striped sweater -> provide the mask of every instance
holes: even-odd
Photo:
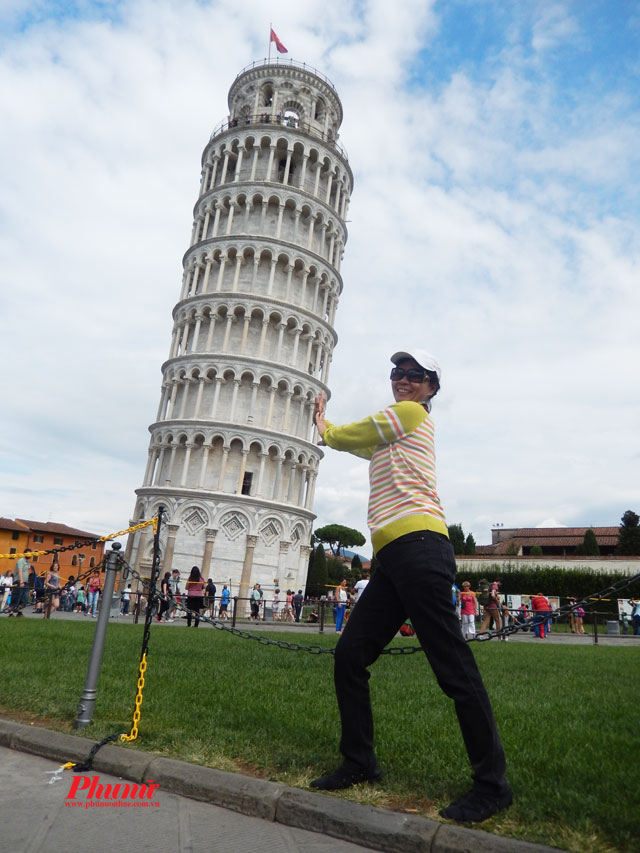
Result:
[[[371,460],[369,471],[370,491],[368,511],[368,524],[375,553],[398,537],[419,530],[432,530],[448,536],[444,513],[436,491],[436,482],[433,420],[421,403],[402,401],[364,420],[344,426],[338,426],[328,423],[323,438],[327,446]]]

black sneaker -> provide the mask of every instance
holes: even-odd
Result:
[[[361,783],[366,783],[373,784],[380,781],[381,775],[379,768],[375,767],[370,770],[354,770],[347,768],[343,765],[333,773],[319,778],[311,782],[310,786],[317,789],[330,791],[345,789]]]
[[[507,784],[499,794],[491,794],[473,787],[469,792],[439,812],[441,817],[461,823],[471,822],[475,823],[484,821],[499,811],[507,808],[512,804],[513,798],[511,790]]]

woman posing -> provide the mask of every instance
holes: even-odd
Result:
[[[442,690],[453,700],[472,770],[473,788],[440,812],[442,817],[465,822],[481,822],[512,803],[512,794],[505,777],[505,759],[489,699],[473,655],[461,632],[451,594],[457,568],[443,512],[436,489],[434,438],[431,403],[440,386],[440,368],[434,357],[418,348],[392,354],[391,391],[396,404],[358,422],[338,428],[325,420],[323,394],[316,398],[314,420],[325,445],[370,459],[370,490],[368,520],[378,568],[360,598],[335,647],[334,679],[342,730],[340,747],[344,760],[340,769],[311,783],[314,788],[336,790],[363,782],[376,782],[381,776],[375,753],[368,669],[409,617]],[[428,708],[416,725],[430,725]]]

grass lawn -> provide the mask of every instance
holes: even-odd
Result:
[[[505,748],[515,800],[512,808],[482,825],[487,831],[587,853],[638,850],[638,778],[640,739],[637,723],[640,700],[640,654],[636,648],[489,643],[474,644],[474,651],[493,702]],[[209,629],[190,630],[153,625],[139,738],[131,747],[206,765],[255,775],[304,788],[313,777],[337,767],[339,727],[332,680],[332,658],[268,647]],[[440,807],[469,786],[470,776],[453,707],[440,691],[422,653],[405,657],[383,657],[373,666],[371,680],[378,756],[385,775],[382,786],[362,786],[338,796],[435,818]],[[95,623],[54,620],[0,620],[0,707],[6,715],[70,731],[84,683]],[[109,733],[130,730],[143,625],[110,624],[108,631],[93,725],[78,734],[99,739]],[[335,636],[295,635],[296,642],[331,646]]]

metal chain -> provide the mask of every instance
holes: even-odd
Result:
[[[292,651],[304,651],[314,654],[334,654],[333,648],[326,648],[318,646],[305,646],[301,644],[278,640],[273,640],[264,636],[256,635],[251,632],[230,626],[212,617],[204,615],[198,615],[198,619],[221,631],[227,632],[244,639],[254,640],[261,645],[272,645]],[[133,567],[125,563],[125,570],[146,587],[150,584],[150,579],[142,577]],[[147,594],[148,598],[147,611],[152,611],[155,603],[162,598],[157,592],[152,596],[150,589]],[[176,607],[186,614],[194,614],[179,601],[172,596],[171,600]]]
[[[91,770],[94,758],[98,751],[105,745],[116,741],[122,736],[118,733],[107,736],[93,746],[86,761],[81,764],[73,763],[69,762],[64,765],[64,769],[71,769],[75,773],[87,772]]]
[[[120,740],[124,742],[130,742],[138,738],[138,725],[140,720],[145,682],[145,675],[147,668],[147,659],[153,607],[152,603],[157,598],[155,585],[160,571],[160,560],[158,530],[162,522],[163,508],[159,507],[158,515],[152,519],[154,534],[154,556],[151,575],[149,582],[149,593],[146,611],[139,667],[132,726],[128,735],[124,733],[120,735]],[[121,556],[120,563],[122,581],[126,580],[130,571],[135,572]],[[134,573],[140,578],[139,573]]]
[[[71,769],[76,773],[89,771],[92,767],[93,761],[98,751],[105,745],[118,740],[122,742],[130,742],[138,738],[138,726],[141,716],[141,709],[147,664],[148,645],[152,615],[152,609],[151,602],[156,598],[155,591],[155,583],[159,570],[158,528],[161,521],[162,511],[162,506],[158,514],[149,521],[136,526],[132,529],[140,529],[152,523],[155,537],[154,554],[154,559],[151,578],[149,580],[149,602],[147,607],[138,677],[132,726],[129,734],[119,732],[107,736],[93,746],[86,762],[80,766],[69,763],[64,767]],[[118,563],[122,578],[126,579],[130,568],[123,557],[119,555]]]
[[[334,654],[335,647],[327,648],[315,645],[306,645],[273,639],[227,625],[213,617],[198,615],[199,620],[209,624],[217,630],[224,631],[244,639],[252,640],[262,645],[271,645],[291,651],[303,651],[313,654]],[[583,605],[599,601],[613,593],[624,589],[640,578],[640,573],[627,579],[622,579],[615,584],[576,603],[559,608],[550,616],[554,621]],[[525,628],[539,623],[540,616],[532,616],[517,625],[509,625],[497,630],[481,632],[466,642],[484,642],[495,638],[513,634]],[[425,651],[421,646],[395,646],[383,649],[381,654],[395,656],[408,655]],[[149,583],[148,579],[143,578],[135,569],[125,563],[125,570],[144,585]],[[193,613],[180,602],[172,597],[173,604],[184,613]],[[158,593],[152,598],[149,594],[147,609],[152,609],[155,601],[161,599]]]

